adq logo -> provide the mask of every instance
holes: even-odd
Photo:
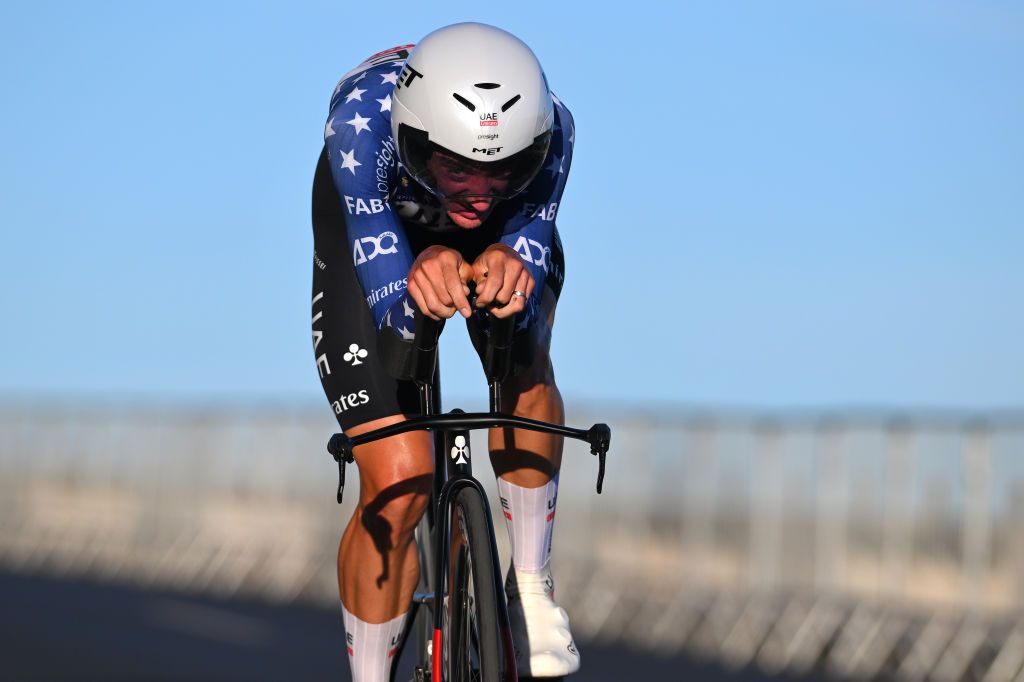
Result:
[[[533,239],[529,239],[521,235],[512,248],[526,261],[541,266],[545,272],[548,272],[551,252],[550,248]]]
[[[364,237],[354,242],[353,253],[354,263],[358,266],[372,260],[380,255],[391,254],[397,253],[397,248],[398,238],[396,234],[390,231],[386,231],[375,237]],[[373,249],[367,254],[362,245],[367,245]]]

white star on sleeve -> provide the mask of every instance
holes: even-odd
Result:
[[[365,70],[353,81],[353,85],[359,82],[366,77],[367,73]]]
[[[347,153],[343,151],[341,152],[342,158],[341,168],[350,170],[353,175],[355,175],[355,167],[363,164],[354,159],[354,149]]]
[[[351,120],[345,122],[354,127],[357,135],[363,130],[370,130],[368,123],[370,119],[366,117],[361,117],[356,111],[354,118]]]
[[[404,340],[408,340],[410,341],[415,339],[415,334],[404,327],[398,328],[398,329]]]
[[[562,165],[563,159],[557,156],[553,155],[552,161],[550,165],[544,169],[547,170],[551,173],[552,177],[564,172]]]
[[[389,94],[385,99],[376,99],[381,105],[380,112],[391,111],[392,100]]]
[[[334,116],[327,122],[325,129],[325,139],[335,134],[335,130],[334,132],[333,127]]]
[[[347,96],[345,102],[347,103],[352,101],[357,100],[361,101],[361,97],[363,93],[367,92],[366,90],[355,87]]]
[[[404,312],[407,317],[414,317],[414,310],[409,304],[407,299],[403,299],[403,306]]]
[[[393,73],[381,74],[380,75],[382,79],[382,84],[389,83],[393,85],[397,84],[398,72],[391,72]]]

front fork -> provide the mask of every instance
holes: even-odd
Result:
[[[487,506],[487,496],[481,484],[472,477],[472,457],[469,432],[456,430],[441,433],[439,452],[435,452],[435,480],[439,471],[446,472],[446,477],[436,497],[437,503],[432,516],[433,523],[422,521],[417,530],[418,539],[421,543],[420,558],[428,564],[421,564],[421,576],[424,570],[429,571],[425,580],[421,577],[421,585],[435,585],[435,592],[417,592],[414,600],[419,604],[426,604],[433,618],[433,631],[428,633],[426,628],[427,618],[423,619],[418,634],[424,661],[430,659],[430,670],[416,669],[414,680],[428,682],[442,682],[444,644],[442,638],[445,600],[448,592],[450,577],[450,558],[445,550],[451,545],[451,505],[455,494],[464,487],[475,488]],[[499,630],[502,634],[506,670],[509,680],[517,680],[514,654],[494,532],[492,517],[486,514],[491,542],[489,549],[493,558],[494,573],[492,579],[497,587]],[[432,524],[432,537],[430,542],[424,542]],[[463,412],[457,409],[453,413]]]

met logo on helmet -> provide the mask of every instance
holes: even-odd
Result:
[[[479,148],[473,147],[472,152],[477,153],[486,154],[484,155],[492,156],[499,152],[503,147]]]
[[[415,70],[407,63],[406,63],[400,75],[396,84],[396,88],[400,90],[403,86],[408,88],[416,78],[422,78],[423,74]]]

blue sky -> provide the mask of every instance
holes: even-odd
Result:
[[[568,399],[664,405],[986,407],[1024,406],[1024,80],[1024,7],[1011,2],[703,2],[674,7],[644,0],[607,11],[570,3],[467,4],[380,3],[4,3],[0,11],[0,73],[3,83],[0,201],[4,264],[0,271],[0,396],[134,396],[179,400],[322,401],[310,344],[310,184],[331,92],[339,76],[373,52],[418,39],[437,26],[464,20],[492,22],[522,37],[539,56],[553,88],[575,114],[578,146],[558,221],[567,255],[567,282],[559,309],[553,352],[560,386]],[[482,377],[456,324],[443,356],[448,391],[483,398]]]

